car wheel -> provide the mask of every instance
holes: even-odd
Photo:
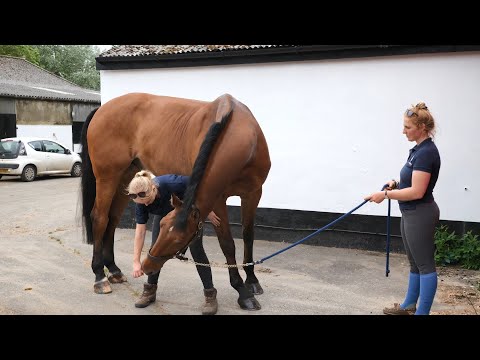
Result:
[[[36,176],[36,168],[32,165],[28,165],[26,166],[25,166],[22,172],[21,177],[22,181],[24,181],[29,182],[34,180]]]
[[[80,177],[82,174],[82,168],[81,164],[77,162],[77,163],[74,164],[71,171],[71,175],[74,177]]]

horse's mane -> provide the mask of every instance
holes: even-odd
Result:
[[[223,129],[224,129],[229,119],[231,118],[232,108],[224,115],[222,117],[221,121],[213,123],[209,129],[201,146],[197,157],[195,161],[188,185],[184,193],[183,204],[179,213],[176,219],[175,227],[183,230],[186,228],[188,216],[192,209],[193,204],[194,204],[198,187],[203,177],[204,172],[208,162],[209,157],[214,146]]]

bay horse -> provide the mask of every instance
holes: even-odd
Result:
[[[229,265],[236,265],[235,247],[229,224],[226,201],[229,196],[239,196],[241,200],[241,212],[244,247],[244,263],[253,262],[254,221],[256,210],[262,194],[262,187],[268,175],[271,165],[266,139],[258,123],[248,107],[227,93],[210,102],[141,93],[131,93],[113,99],[91,112],[87,118],[82,131],[82,214],[87,243],[93,244],[92,269],[95,275],[94,293],[103,294],[112,292],[110,284],[128,281],[114,260],[114,233],[129,199],[124,190],[137,171],[147,169],[158,175],[169,173],[192,176],[183,200],[189,207],[179,219],[190,219],[187,227],[179,227],[165,238],[166,230],[161,227],[159,237],[160,241],[151,254],[156,256],[169,255],[185,248],[192,239],[191,226],[201,223],[213,209],[222,221],[215,229],[219,243]],[[247,276],[244,284],[237,267],[229,267],[230,284],[239,294],[238,303],[242,309],[258,310],[261,306],[253,296],[264,292],[254,273],[254,266],[243,267]],[[172,199],[175,215],[180,207],[178,199]],[[167,259],[155,263],[155,270],[159,270]],[[147,271],[155,271],[146,259],[144,266]],[[109,276],[105,277],[104,266],[108,269]]]

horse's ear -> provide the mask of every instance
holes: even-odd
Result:
[[[184,203],[174,194],[172,194],[171,199],[171,205],[175,208],[181,207],[180,206]]]
[[[194,205],[192,205],[192,208],[191,215],[196,222],[200,216],[200,213],[198,208]]]

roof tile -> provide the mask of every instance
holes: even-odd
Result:
[[[0,56],[0,96],[42,99],[89,102],[94,103],[100,103],[100,92],[78,86],[35,65],[24,59],[15,57],[5,56]]]
[[[283,45],[117,45],[100,54],[100,57],[114,57],[137,56],[160,55],[167,55],[188,53],[217,52],[241,50],[260,49],[265,48],[279,47]]]

